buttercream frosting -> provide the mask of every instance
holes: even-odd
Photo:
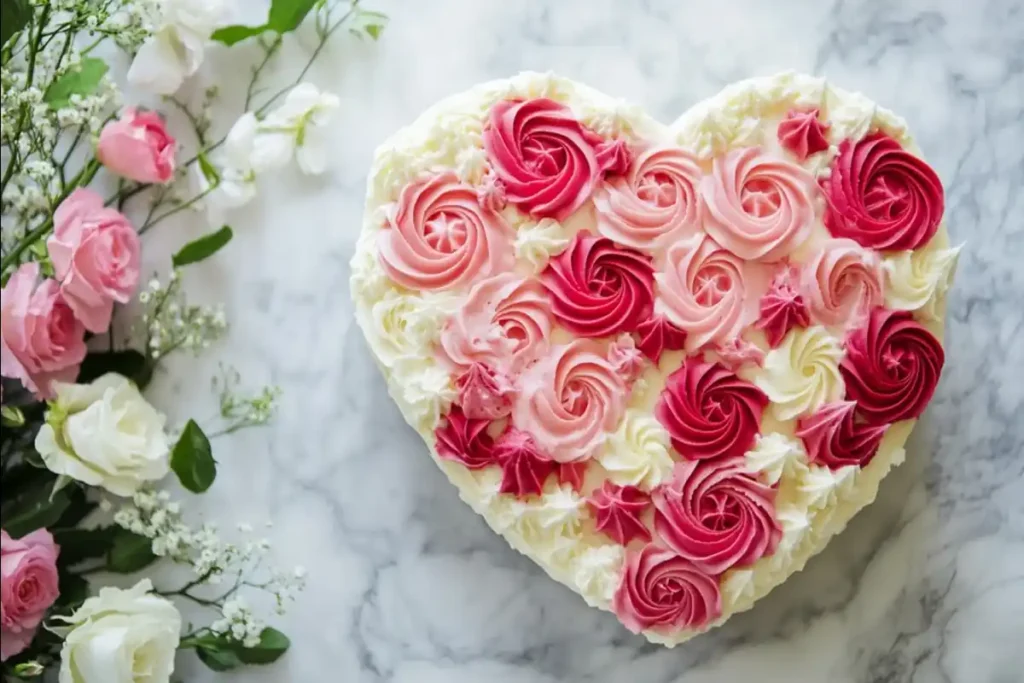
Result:
[[[764,365],[764,373],[755,378],[755,383],[771,401],[771,410],[779,420],[788,420],[817,409],[826,402],[840,398],[843,394],[843,377],[838,367],[843,358],[843,349],[840,341],[829,334],[825,328],[817,326],[804,329],[795,329],[788,334],[780,346],[767,354]]]

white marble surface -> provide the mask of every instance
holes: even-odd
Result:
[[[222,477],[195,510],[224,522],[274,520],[270,535],[283,561],[308,567],[310,587],[280,625],[295,641],[291,653],[278,665],[231,676],[208,673],[190,656],[181,658],[181,680],[352,683],[712,683],[794,681],[849,683],[1019,683],[1024,680],[1024,370],[1024,192],[1024,8],[1018,0],[733,0],[717,2],[690,0],[441,0],[372,3],[393,19],[377,45],[341,38],[311,74],[314,82],[339,94],[344,102],[332,143],[333,170],[322,180],[289,175],[272,179],[258,203],[231,217],[238,236],[228,251],[193,274],[192,288],[200,298],[226,301],[233,327],[226,341],[205,358],[178,360],[176,378],[160,377],[154,396],[177,419],[213,404],[205,381],[220,360],[236,365],[253,384],[271,380],[285,391],[275,424],[215,442]],[[785,68],[821,73],[904,114],[947,187],[949,228],[954,241],[968,240],[949,307],[947,367],[934,403],[910,443],[908,462],[884,483],[880,499],[804,571],[753,609],[712,633],[673,650],[648,645],[547,577],[495,536],[463,505],[393,406],[354,321],[348,291],[348,262],[359,227],[366,172],[375,146],[434,101],[477,82],[527,69],[554,70],[641,104],[665,121],[732,80]],[[213,55],[222,70],[246,53]],[[300,49],[284,62],[300,64]]]

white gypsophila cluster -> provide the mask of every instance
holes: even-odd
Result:
[[[0,69],[0,139],[5,152],[4,183],[0,200],[5,221],[4,245],[9,246],[42,221],[47,219],[52,208],[65,193],[65,185],[81,171],[81,160],[73,154],[76,147],[85,148],[121,103],[121,96],[112,79],[105,75],[101,76],[93,89],[85,94],[73,93],[62,99],[53,99],[52,84],[74,78],[83,68],[83,62],[105,37],[131,35],[121,31],[122,19],[114,20],[112,13],[130,5],[127,0],[117,3],[96,3],[79,0],[61,0],[35,4],[48,6],[48,15],[38,11],[36,16],[48,16],[48,23],[34,31],[24,32],[10,44],[11,55]],[[90,36],[91,46],[83,48],[76,37]]]
[[[237,390],[241,377],[236,369],[222,367],[220,377],[215,376],[212,381],[212,388],[218,395],[220,415],[228,424],[221,433],[229,433],[244,428],[266,424],[274,415],[282,391],[280,387],[271,385],[265,386],[254,394],[244,394]]]
[[[114,521],[118,526],[152,540],[152,552],[159,557],[165,557],[189,566],[198,579],[196,584],[221,585],[227,577],[235,577],[236,584],[229,590],[230,595],[243,586],[263,591],[274,596],[278,612],[282,612],[285,608],[306,585],[306,572],[301,566],[288,571],[267,567],[267,559],[271,546],[268,539],[254,537],[252,527],[246,524],[238,525],[239,532],[249,538],[239,543],[223,541],[215,524],[204,524],[195,530],[183,520],[180,503],[172,501],[168,492],[143,489],[134,494],[130,503],[123,504],[114,514]]]
[[[221,305],[204,306],[188,304],[181,289],[180,271],[174,269],[165,285],[154,277],[139,294],[139,301],[144,307],[141,318],[141,323],[147,338],[147,348],[151,357],[157,359],[175,350],[182,349],[197,352],[208,347],[211,343],[221,337],[227,327],[225,314]]]
[[[215,621],[210,625],[210,630],[220,635],[224,635],[242,643],[244,647],[250,648],[258,646],[260,639],[260,635],[265,625],[262,621],[255,616],[248,603],[242,595],[227,599],[221,609],[222,618]]]

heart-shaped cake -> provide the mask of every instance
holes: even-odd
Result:
[[[370,174],[365,219],[352,263],[351,287],[358,319],[395,402],[461,496],[498,534],[564,584],[654,642],[674,645],[725,621],[798,571],[876,495],[881,479],[904,458],[903,444],[933,395],[943,366],[942,317],[958,250],[949,246],[943,222],[944,192],[936,173],[921,159],[903,120],[860,95],[840,90],[820,78],[790,73],[735,83],[666,127],[638,108],[561,77],[527,73],[444,99],[380,147]]]

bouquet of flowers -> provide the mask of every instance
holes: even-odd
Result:
[[[286,635],[264,623],[246,596],[266,594],[280,611],[304,585],[303,570],[278,570],[267,563],[269,546],[243,524],[235,541],[224,540],[214,524],[191,525],[180,503],[158,486],[172,471],[184,489],[201,494],[212,486],[217,470],[211,439],[269,421],[279,392],[271,386],[246,394],[230,368],[214,379],[221,413],[213,422],[173,425],[143,396],[148,383],[170,354],[201,351],[223,334],[227,324],[220,307],[189,304],[183,285],[189,266],[214,255],[231,241],[232,229],[221,221],[226,212],[254,198],[260,178],[295,161],[303,173],[319,173],[326,163],[318,138],[340,101],[302,80],[331,37],[343,31],[376,40],[387,19],[352,0],[269,0],[264,22],[231,23],[226,0],[3,0],[0,27],[2,235],[0,330],[3,428],[0,432],[0,580],[0,653],[3,680],[25,680],[58,670],[61,683],[116,683],[169,681],[177,650],[193,650],[204,664],[219,671],[274,662],[290,647]],[[223,137],[215,136],[210,112],[221,104],[216,87],[195,88],[205,51],[244,42],[257,45],[240,117]],[[171,269],[162,276],[142,278],[142,238],[166,220],[190,209],[212,221],[209,231],[170,254]],[[273,92],[265,84],[287,40],[309,50],[307,64],[295,80]],[[117,83],[127,81],[127,91],[155,102],[148,108],[123,102]],[[182,143],[160,108],[182,120],[191,141]],[[173,585],[156,587],[153,572],[159,559],[165,564],[159,576],[179,576]],[[185,623],[186,604],[199,623]]]

